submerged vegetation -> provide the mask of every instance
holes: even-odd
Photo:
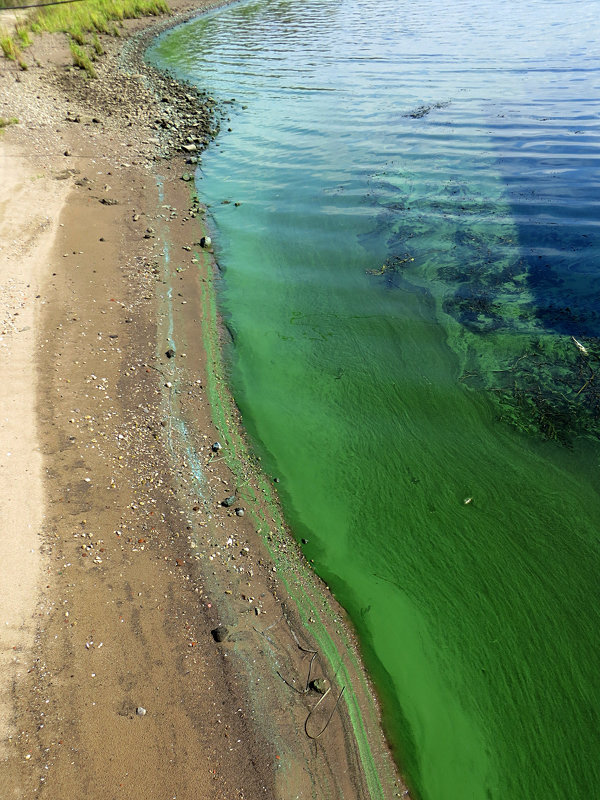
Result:
[[[460,381],[468,390],[487,393],[498,419],[526,434],[570,446],[578,437],[600,440],[600,350],[598,301],[600,281],[590,277],[580,254],[589,246],[587,239],[570,230],[562,231],[558,241],[553,230],[547,235],[554,238],[525,247],[519,245],[518,233],[504,221],[510,217],[504,199],[498,208],[491,207],[488,200],[455,179],[424,201],[422,210],[408,214],[417,202],[409,196],[398,201],[397,187],[380,179],[378,189],[385,197],[374,200],[380,207],[374,231],[360,239],[368,249],[371,237],[385,235],[388,255],[383,266],[366,272],[388,290],[417,288],[429,294],[439,313],[449,319],[452,344],[461,362]],[[431,228],[430,216],[437,220],[442,215],[454,221],[444,227],[442,237]],[[557,252],[550,257],[548,253],[552,245]]]
[[[436,296],[441,297],[441,310],[459,324],[464,360],[460,381],[471,390],[487,392],[495,407],[498,419],[511,425],[523,433],[569,445],[578,437],[600,439],[600,339],[592,334],[596,316],[595,309],[585,310],[571,296],[570,305],[557,304],[545,285],[545,303],[540,305],[532,291],[536,271],[521,257],[507,263],[495,261],[490,255],[490,242],[481,241],[480,258],[474,248],[469,262],[438,267],[428,276],[436,281]],[[411,285],[430,291],[424,272],[428,266],[405,254],[390,256],[381,269],[366,271],[382,280],[388,289]],[[478,245],[474,235],[469,237],[470,248]],[[556,279],[557,288],[562,286],[562,279]],[[552,279],[547,272],[546,285]]]
[[[31,42],[31,33],[65,33],[69,38],[69,44],[74,64],[85,70],[91,78],[96,75],[91,62],[105,51],[98,35],[119,36],[123,20],[149,16],[157,16],[169,13],[169,7],[166,0],[86,0],[86,3],[61,3],[34,10],[26,20],[17,23],[14,36],[5,30],[0,32],[0,45],[5,56],[17,62],[23,70],[28,68],[16,38],[21,46],[26,48]]]

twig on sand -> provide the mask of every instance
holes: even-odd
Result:
[[[304,689],[299,689],[292,684],[277,670],[277,674],[286,685],[294,691],[299,694],[306,694],[309,690],[313,663],[318,654],[317,651],[313,651],[309,664],[309,667],[305,687]]]
[[[290,627],[290,632],[295,641],[298,648],[302,651],[308,653],[315,653],[315,655],[318,651],[310,649],[308,649],[302,646],[299,641],[298,638],[292,629]]]
[[[330,686],[309,713],[305,721],[304,728],[306,736],[311,739],[314,740],[318,739],[324,733],[331,721],[341,698],[345,690],[345,686],[341,689],[334,706],[323,728],[316,734],[309,733],[308,728],[309,721],[312,715],[316,710],[331,690]]]

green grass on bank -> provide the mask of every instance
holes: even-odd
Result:
[[[127,19],[149,16],[158,16],[169,12],[169,8],[165,0],[85,0],[85,2],[50,6],[41,9],[32,17],[31,28],[32,32],[65,32],[79,44],[86,43],[87,34],[94,32],[115,35],[117,24]]]
[[[0,131],[9,126],[12,125],[18,124],[19,120],[15,117],[7,118],[0,117]]]
[[[0,46],[6,58],[16,61],[23,69],[27,68],[21,49],[31,43],[30,33],[64,33],[68,36],[73,63],[85,70],[91,76],[95,76],[91,61],[103,53],[104,49],[99,38],[99,34],[115,36],[119,36],[123,21],[129,19],[166,14],[170,11],[166,0],[84,0],[84,2],[59,4],[32,11],[26,20],[17,23],[14,36],[4,29],[0,29]]]

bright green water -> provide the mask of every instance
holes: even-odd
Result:
[[[158,40],[149,57],[225,99],[235,97],[217,143],[204,157],[198,187],[213,215],[218,259],[224,271],[221,302],[233,338],[229,353],[235,398],[268,471],[277,476],[288,519],[316,568],[349,610],[383,700],[386,728],[415,795],[426,800],[600,798],[600,682],[597,665],[600,646],[598,447],[598,401],[594,381],[599,349],[598,290],[598,74],[593,31],[598,7],[594,0],[476,3],[333,0],[241,4],[192,22]],[[570,336],[584,342],[589,355],[582,354]]]

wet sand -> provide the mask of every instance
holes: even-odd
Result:
[[[0,787],[5,798],[117,798],[394,797],[403,791],[382,736],[377,705],[343,612],[308,568],[281,521],[273,487],[247,453],[220,363],[220,331],[214,305],[215,266],[210,249],[200,247],[203,214],[183,173],[189,171],[163,101],[165,85],[156,86],[138,58],[144,42],[164,21],[128,22],[129,42],[106,40],[107,54],[98,66],[99,80],[90,82],[70,64],[63,37],[43,36],[26,53],[32,67],[26,74],[4,61],[0,84],[0,116],[20,118],[0,139],[0,245],[0,370],[0,487]],[[182,13],[199,7],[182,2],[171,4]]]

